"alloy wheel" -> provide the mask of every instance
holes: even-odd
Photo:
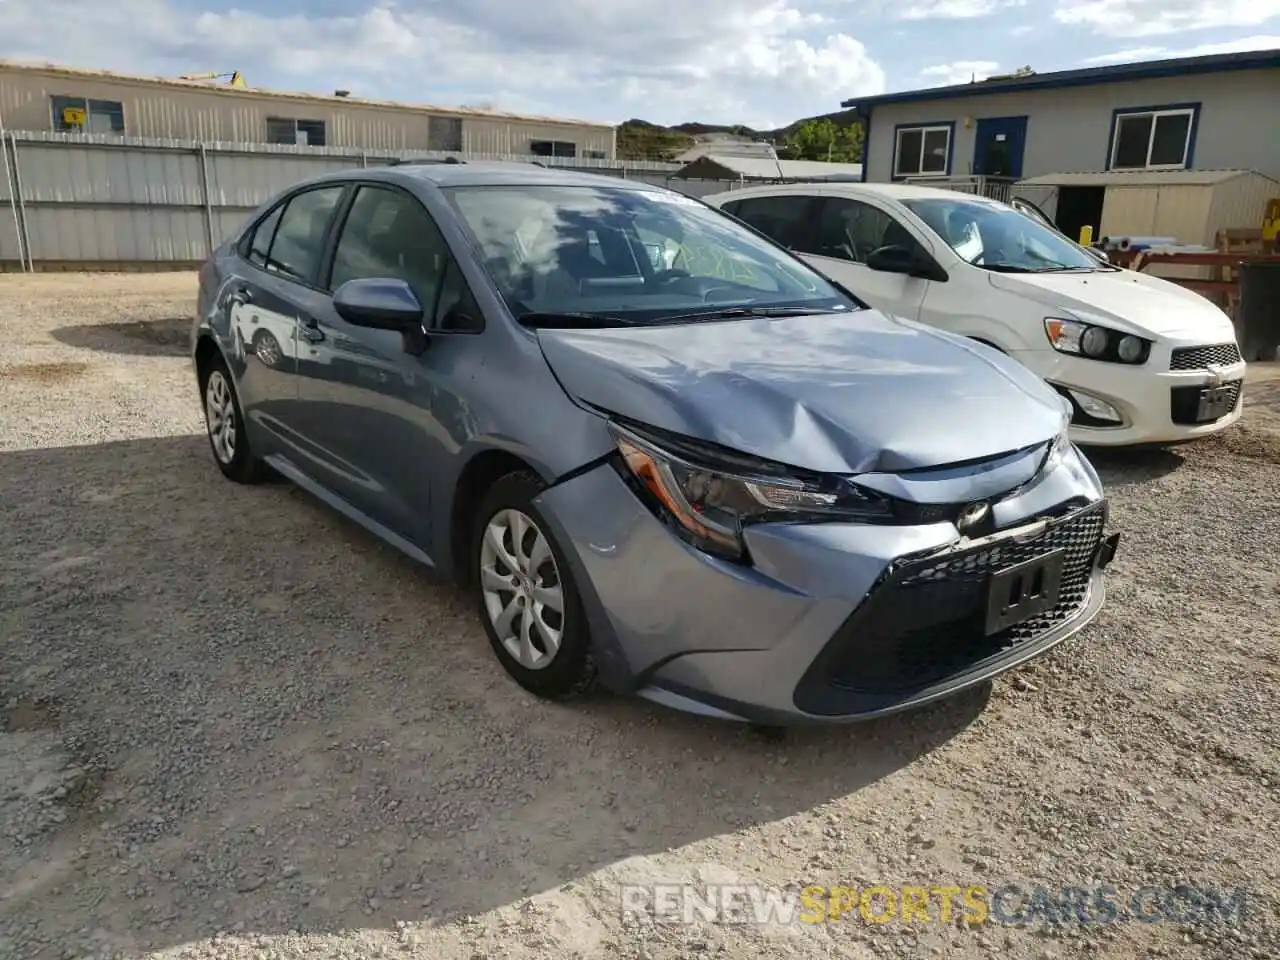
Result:
[[[209,376],[206,386],[206,416],[208,432],[215,455],[223,465],[231,464],[236,452],[236,431],[237,425],[235,404],[231,386],[221,370],[214,370]]]
[[[544,669],[554,661],[563,637],[565,598],[559,571],[547,537],[532,518],[519,510],[507,508],[496,513],[487,524],[480,551],[479,576],[486,612],[503,647],[520,666],[530,670]]]

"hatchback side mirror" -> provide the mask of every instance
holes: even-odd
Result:
[[[866,266],[870,269],[882,272],[915,276],[921,274],[925,269],[914,251],[899,245],[887,245],[875,249],[867,256]]]
[[[334,308],[341,318],[354,325],[378,329],[401,331],[422,329],[424,309],[411,287],[403,280],[391,278],[364,278],[347,281],[335,293],[333,299]]]

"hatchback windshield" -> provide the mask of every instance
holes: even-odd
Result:
[[[733,308],[764,313],[787,311],[817,313],[861,308],[818,274],[720,212],[678,194],[607,186],[453,186],[443,191],[481,246],[488,270],[513,313],[524,318],[572,316],[610,322],[658,322],[716,317]]]
[[[938,198],[903,200],[903,204],[920,218],[968,263],[994,271],[1023,272],[1096,271],[1106,269],[1094,258],[1064,237],[1014,209],[994,202],[978,201],[962,198]]]

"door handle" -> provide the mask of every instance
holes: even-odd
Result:
[[[302,339],[309,343],[317,343],[323,341],[326,337],[315,319],[310,319],[300,323],[299,334]]]

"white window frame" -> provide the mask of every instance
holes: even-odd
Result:
[[[1196,119],[1196,107],[1181,107],[1171,109],[1139,110],[1120,112],[1116,114],[1113,122],[1112,145],[1109,170],[1186,170]],[[1186,116],[1188,120],[1181,161],[1175,164],[1154,164],[1150,163],[1156,130],[1160,117]],[[1145,165],[1139,167],[1117,167],[1116,160],[1120,144],[1120,128],[1122,120],[1151,117],[1152,121],[1147,145]]]
[[[930,124],[932,125],[909,126],[899,127],[896,134],[893,161],[893,177],[898,179],[928,177],[944,178],[950,176],[950,168],[953,128],[944,124]],[[938,172],[923,172],[924,151],[928,133],[942,130],[947,135],[946,154],[943,171]],[[921,143],[918,167],[918,172],[912,173],[900,171],[899,164],[901,157],[901,142],[903,134],[917,132],[921,133]]]

